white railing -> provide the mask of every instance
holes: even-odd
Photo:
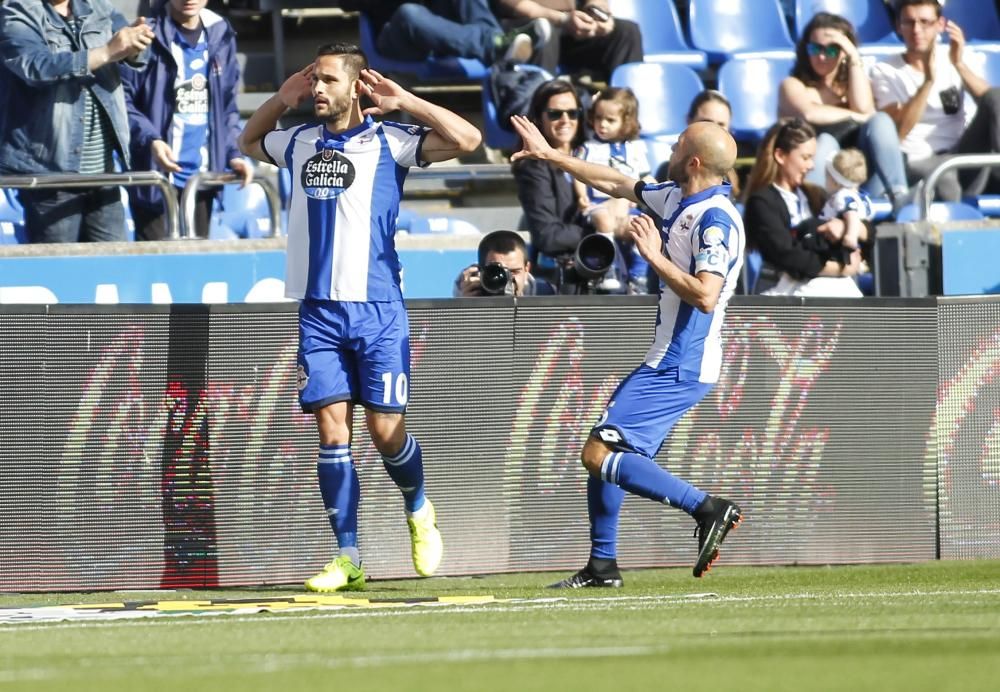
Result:
[[[962,168],[995,167],[1000,166],[1000,154],[971,154],[969,155],[957,155],[944,161],[934,169],[930,173],[924,181],[918,197],[918,221],[924,221],[928,220],[936,183],[943,174],[953,169]]]
[[[196,239],[195,222],[196,192],[202,187],[221,186],[239,181],[239,177],[233,173],[223,173],[203,172],[192,175],[188,180],[181,194],[180,202],[183,236],[179,229],[177,236],[171,235],[171,238]],[[268,202],[271,233],[271,237],[279,237],[282,233],[280,213],[281,205],[279,193],[273,184],[265,178],[255,177],[250,184],[255,184],[261,187]]]

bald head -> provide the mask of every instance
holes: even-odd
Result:
[[[685,141],[686,155],[700,158],[706,173],[721,177],[726,175],[732,168],[735,163],[737,152],[737,146],[732,136],[725,130],[714,123],[702,121],[691,124],[682,135]]]

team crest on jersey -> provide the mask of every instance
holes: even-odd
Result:
[[[298,365],[297,370],[297,386],[299,391],[303,391],[307,386],[309,377],[305,370],[304,365]]]
[[[708,246],[715,246],[723,243],[725,236],[723,230],[715,225],[706,230],[703,234],[704,243]]]
[[[355,169],[352,162],[340,152],[333,149],[324,148],[307,160],[302,168],[301,179],[302,188],[306,195],[315,199],[333,199],[350,187],[355,178]]]

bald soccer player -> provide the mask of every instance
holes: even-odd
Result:
[[[732,136],[710,121],[693,123],[681,134],[669,161],[669,182],[652,184],[633,179],[610,167],[589,163],[554,150],[527,117],[513,116],[512,121],[524,145],[511,159],[532,158],[543,160],[611,196],[645,204],[664,219],[661,229],[646,215],[635,216],[629,230],[637,248],[660,278],[661,288],[654,339],[643,362],[620,383],[582,448],[581,461],[589,473],[587,490],[592,549],[586,567],[556,584],[554,588],[621,587],[623,583],[616,559],[618,517],[625,491],[682,509],[696,520],[699,546],[693,574],[700,578],[718,557],[719,547],[730,530],[742,522],[742,512],[736,503],[706,493],[662,468],[653,460],[674,424],[709,392],[719,378],[722,356],[721,330],[727,304],[734,291],[743,263],[745,236],[741,216],[729,199],[730,186],[723,178],[734,165],[737,149]]]

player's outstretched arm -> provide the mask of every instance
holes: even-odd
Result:
[[[421,158],[427,163],[447,160],[464,153],[471,153],[480,145],[482,136],[478,128],[453,112],[418,97],[371,68],[361,71],[361,81],[366,94],[374,105],[363,111],[363,115],[382,115],[398,110],[408,113],[432,128],[421,146]]]
[[[307,99],[312,97],[311,77],[314,66],[311,62],[306,67],[290,76],[282,85],[277,93],[273,95],[251,115],[238,139],[238,145],[241,152],[259,161],[266,162],[271,161],[263,149],[261,144],[265,135],[276,128],[279,118],[290,108],[294,108]]]
[[[668,286],[672,290],[685,302],[705,313],[711,312],[717,304],[725,278],[711,272],[702,271],[693,276],[677,267],[662,251],[663,243],[659,230],[651,218],[644,214],[632,218],[629,234],[634,241],[636,248]]]
[[[511,156],[511,162],[526,158],[533,158],[546,161],[560,169],[565,171],[578,180],[613,197],[627,199],[633,202],[639,202],[634,189],[638,181],[610,167],[584,161],[576,157],[564,154],[550,146],[533,122],[523,115],[513,115],[510,120],[523,142],[523,148]]]

